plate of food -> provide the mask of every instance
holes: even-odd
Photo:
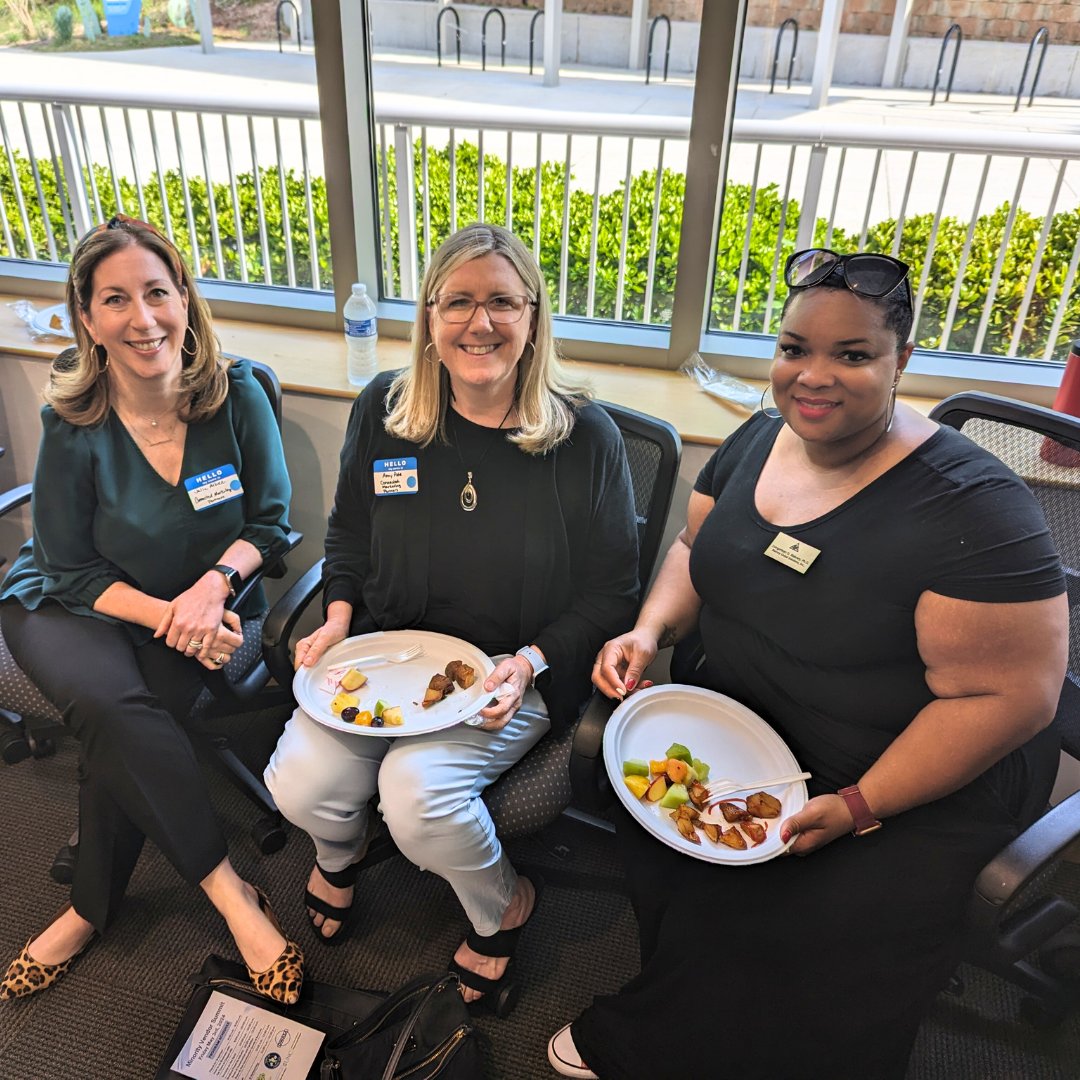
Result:
[[[615,709],[604,731],[604,761],[611,783],[628,812],[648,831],[670,847],[701,860],[726,865],[748,865],[767,861],[787,849],[778,836],[781,822],[805,806],[808,795],[802,780],[762,789],[769,798],[756,798],[758,790],[741,790],[729,799],[731,820],[713,825],[699,811],[711,782],[727,778],[738,783],[799,773],[799,766],[789,748],[767,722],[733,699],[702,688],[673,684],[654,686],[634,693]]]
[[[298,704],[317,721],[329,727],[355,734],[380,737],[408,736],[448,728],[472,716],[485,706],[492,695],[483,690],[483,683],[495,667],[490,658],[475,646],[454,637],[426,631],[407,630],[378,632],[346,639],[329,649],[315,666],[299,669],[294,676],[293,691]],[[403,661],[371,660],[379,656],[400,657],[418,649],[418,655]]]
[[[31,328],[39,334],[73,339],[74,336],[65,304],[57,304],[33,313],[30,323]]]

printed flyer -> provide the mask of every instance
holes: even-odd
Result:
[[[193,1030],[172,1066],[176,1073],[200,1080],[304,1080],[316,1058],[325,1033],[259,1007],[214,991]]]

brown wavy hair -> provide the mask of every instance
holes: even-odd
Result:
[[[220,345],[215,336],[209,307],[199,294],[194,279],[174,245],[150,224],[119,214],[81,238],[73,254],[66,286],[66,305],[76,343],[73,357],[68,349],[54,363],[44,397],[62,419],[77,426],[93,426],[104,422],[111,406],[106,351],[94,343],[80,316],[89,310],[96,268],[105,258],[127,247],[138,245],[155,254],[167,268],[174,286],[187,298],[187,328],[183,342],[180,414],[187,423],[195,423],[213,416],[224,402],[228,391],[227,370],[231,363],[221,355]]]

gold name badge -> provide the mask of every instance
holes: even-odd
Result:
[[[765,555],[804,574],[820,554],[820,550],[783,532],[779,532],[765,551]]]

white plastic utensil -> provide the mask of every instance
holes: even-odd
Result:
[[[812,776],[808,771],[747,783],[726,779],[722,779],[706,785],[710,793],[704,804],[706,808],[711,807],[728,797],[742,791],[757,791],[774,786],[805,780]]]
[[[404,663],[422,656],[424,651],[422,644],[417,643],[407,648],[394,653],[374,654],[370,656],[362,657],[351,661],[351,666],[369,665],[377,663]]]

